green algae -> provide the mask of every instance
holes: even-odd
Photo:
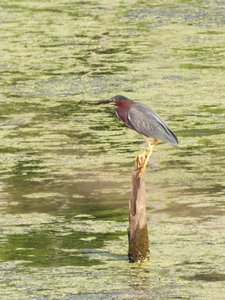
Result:
[[[224,161],[224,13],[224,5],[218,1],[154,1],[74,1],[2,1],[1,2],[0,91],[0,257],[1,299],[166,299],[170,298],[219,299],[224,292]],[[153,155],[146,176],[147,204],[151,245],[150,264],[129,265],[127,253],[128,202],[130,191],[130,177],[135,156],[145,146],[139,136],[126,128],[115,118],[112,108],[100,108],[95,106],[95,102],[118,93],[149,105],[163,117],[178,135],[180,143],[176,149],[160,142]]]

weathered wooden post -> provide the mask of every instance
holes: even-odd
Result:
[[[135,167],[132,173],[132,186],[131,195],[129,203],[129,220],[128,237],[129,245],[128,256],[130,262],[135,262],[148,260],[149,256],[149,242],[146,211],[145,186],[145,176],[144,172],[140,177],[139,169],[140,171],[140,165],[143,165],[144,159],[140,161],[140,157],[137,157],[135,163]]]

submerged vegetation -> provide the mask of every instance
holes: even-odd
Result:
[[[186,298],[217,299],[224,293],[224,229],[225,225],[224,160],[225,115],[224,98],[225,7],[221,1],[155,1],[151,3],[147,0],[115,1],[10,1],[2,0],[0,5],[1,21],[0,70],[1,74],[0,89],[1,112],[0,117],[0,237],[1,299],[114,299]],[[147,171],[146,186],[147,211],[151,244],[150,264],[129,266],[127,255],[128,200],[130,195],[130,175],[135,156],[140,150],[142,139],[114,118],[110,109],[102,110],[94,104],[99,100],[106,99],[116,94],[122,94],[151,107],[165,119],[178,136],[180,143],[176,149],[161,142],[151,157],[150,167]]]

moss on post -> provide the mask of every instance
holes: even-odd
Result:
[[[136,233],[135,237],[131,238],[130,235],[129,231],[128,230],[129,238],[129,249],[128,253],[129,261],[132,262],[144,261],[149,259],[149,249],[148,230],[147,225],[141,229],[140,230],[138,233]]]

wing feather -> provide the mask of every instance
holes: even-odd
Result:
[[[134,130],[148,137],[151,137],[169,142],[171,145],[175,145],[178,143],[178,139],[174,133],[167,125],[160,116],[155,113],[152,109],[145,105],[135,102],[134,102],[130,108],[128,112],[128,119]]]

